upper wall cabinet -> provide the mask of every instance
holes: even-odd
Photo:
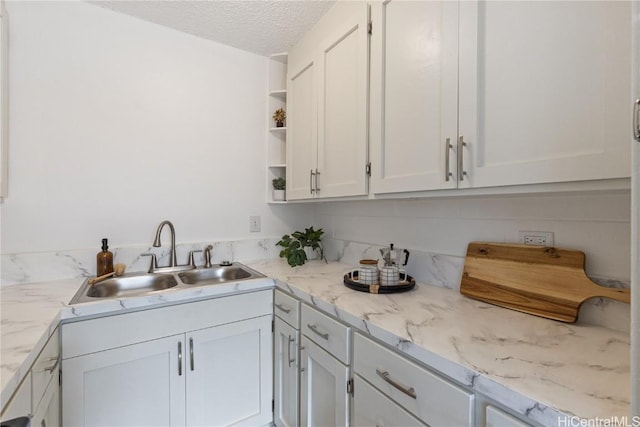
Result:
[[[458,35],[458,2],[422,1],[412,2],[394,0],[383,3],[377,3],[372,6],[371,67],[371,123],[370,144],[372,168],[371,187],[373,193],[386,193],[402,191],[417,191],[457,187],[453,174],[455,163],[453,148],[457,135]]]
[[[630,2],[554,2],[520,1],[407,2],[392,0],[372,6],[370,136],[372,171],[371,192],[375,194],[454,188],[465,188],[580,181],[629,177],[628,134],[631,119],[628,104],[630,89]]]
[[[628,130],[631,126],[629,106],[631,62],[631,2],[592,1],[525,2],[493,1],[470,2],[464,1],[460,3],[459,138],[464,141],[459,187],[483,187],[505,185],[575,181],[629,177]]]
[[[368,72],[368,5],[363,2],[338,2],[304,38],[290,50],[288,60],[287,88],[289,113],[287,127],[287,200],[363,195],[367,194],[367,94]]]

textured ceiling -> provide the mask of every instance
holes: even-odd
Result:
[[[200,37],[266,56],[274,53],[285,52],[301,38],[328,10],[335,2],[328,0],[299,0],[295,1],[279,0],[136,0],[95,0],[90,3]]]

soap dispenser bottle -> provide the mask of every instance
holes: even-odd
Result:
[[[113,262],[113,256],[112,252],[108,251],[108,239],[104,238],[102,240],[102,251],[97,254],[97,271],[96,275],[101,276],[105,274],[111,273],[114,271]]]

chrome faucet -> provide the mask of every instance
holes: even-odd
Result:
[[[162,230],[165,225],[168,225],[170,230],[171,236],[170,262],[170,267],[175,267],[177,264],[176,250],[175,241],[175,229],[172,223],[167,220],[163,220],[160,224],[157,229],[155,239],[153,243],[153,247],[161,247],[161,241],[160,239]]]

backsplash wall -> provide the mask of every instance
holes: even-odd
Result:
[[[166,218],[175,224],[177,242],[255,239],[279,236],[301,225],[310,207],[266,205],[265,182],[267,111],[267,58],[209,41],[80,1],[6,1],[10,21],[9,196],[1,205],[2,255],[82,250],[99,251],[101,238],[109,237],[111,247],[151,245],[157,225]],[[261,215],[261,233],[249,233],[249,215]]]
[[[316,205],[314,224],[325,229],[326,251],[328,258],[354,265],[362,257],[379,258],[378,248],[393,243],[398,247],[413,251],[407,268],[408,273],[429,284],[458,289],[468,243],[472,241],[517,242],[518,231],[550,231],[554,233],[554,246],[580,250],[586,254],[586,273],[600,284],[619,287],[630,287],[630,195],[628,191],[606,193],[468,197],[403,200],[378,200],[354,202],[329,202]],[[580,322],[598,324],[620,330],[629,331],[630,305],[604,299],[591,299],[581,307]]]

